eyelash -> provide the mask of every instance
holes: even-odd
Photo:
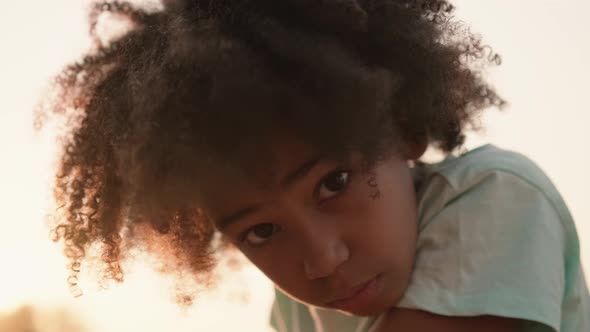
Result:
[[[343,169],[339,168],[330,172],[322,178],[316,186],[313,193],[314,199],[318,200],[318,204],[320,205],[327,201],[331,200],[340,196],[346,192],[352,180],[352,171],[348,169]],[[347,175],[346,184],[344,184],[344,188],[332,197],[322,200],[318,198],[321,186],[326,183],[327,179],[332,176],[336,174],[341,174],[346,173]]]
[[[318,200],[318,206],[326,202],[336,198],[340,196],[346,192],[352,180],[352,171],[348,169],[339,168],[334,170],[333,170],[320,179],[319,183],[315,187],[313,193],[314,199]],[[346,173],[347,177],[346,182],[344,185],[343,189],[333,196],[323,200],[319,201],[319,198],[318,198],[321,186],[325,184],[328,178],[337,174],[341,174]],[[255,228],[266,223],[261,223],[263,224],[258,224],[248,229],[239,235],[239,242],[245,244],[251,247],[259,247],[263,246],[267,244],[268,240],[262,243],[258,244],[253,244],[248,242],[247,238],[250,233],[254,231]],[[273,234],[281,230],[279,226],[277,231],[273,232]],[[271,235],[269,239],[273,236]]]

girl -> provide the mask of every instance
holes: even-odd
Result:
[[[188,0],[164,2],[163,11],[146,12],[125,3],[101,3],[91,13],[91,30],[97,46],[83,61],[67,67],[56,80],[54,97],[45,104],[45,113],[63,114],[68,119],[54,192],[58,204],[53,231],[56,240],[63,241],[71,266],[70,284],[75,292],[82,261],[97,257],[103,264],[103,278],[123,281],[121,261],[137,248],[154,254],[169,272],[208,284],[215,261],[233,247],[238,249],[276,284],[277,292],[271,322],[278,331],[589,331],[590,302],[581,266],[575,225],[560,195],[542,171],[524,156],[488,145],[456,157],[453,153],[462,147],[465,130],[476,125],[479,113],[489,106],[501,106],[505,103],[482,78],[478,68],[487,63],[500,59],[451,16],[452,7],[447,1],[411,0]],[[94,31],[100,12],[108,11],[128,18],[134,27],[116,40],[103,42]],[[419,160],[429,146],[449,155],[442,163],[426,164]]]

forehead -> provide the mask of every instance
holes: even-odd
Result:
[[[269,142],[267,148],[262,148],[257,151],[255,149],[250,153],[258,153],[260,156],[250,156],[254,162],[249,166],[249,170],[230,168],[223,170],[217,170],[216,174],[210,179],[208,187],[202,197],[203,206],[212,214],[218,214],[217,211],[226,211],[237,205],[243,205],[256,196],[270,195],[280,189],[282,180],[289,174],[308,161],[322,157],[320,151],[289,135],[281,134]]]
[[[272,154],[270,160],[271,163],[269,173],[271,180],[270,187],[276,187],[280,185],[280,181],[293,169],[311,158],[318,157],[321,153],[318,149],[314,148],[300,140],[296,139],[291,135],[280,134],[277,139],[270,143],[270,150]]]

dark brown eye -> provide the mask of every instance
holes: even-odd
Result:
[[[346,171],[337,171],[332,173],[325,177],[319,185],[316,192],[317,198],[321,201],[335,196],[346,189],[349,182],[350,172]]]
[[[265,242],[278,230],[278,226],[274,224],[268,223],[265,223],[254,226],[246,233],[244,240],[247,243],[254,246],[263,244]]]

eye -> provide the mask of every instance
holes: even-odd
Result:
[[[259,224],[251,228],[245,233],[243,237],[243,241],[249,245],[254,246],[259,246],[263,244],[268,241],[271,236],[275,233],[278,232],[279,228],[277,225],[269,223],[262,223],[264,224]]]
[[[316,189],[315,193],[316,197],[320,202],[333,197],[339,194],[345,190],[350,181],[350,171],[336,171],[329,174],[325,177],[321,181]]]

